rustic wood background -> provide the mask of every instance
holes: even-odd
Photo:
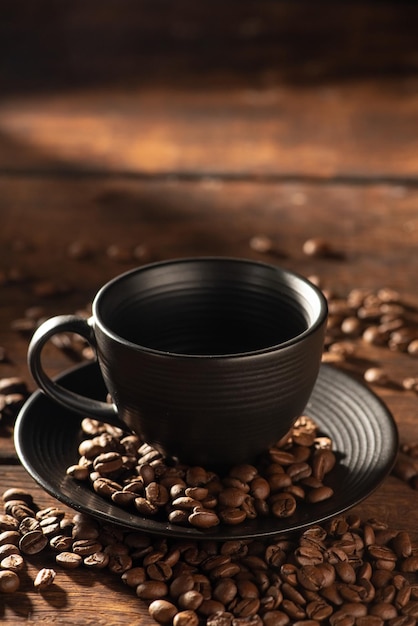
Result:
[[[29,307],[41,306],[44,315],[72,312],[88,304],[101,284],[139,262],[200,254],[241,256],[275,262],[307,275],[319,275],[327,286],[345,295],[352,287],[395,287],[410,304],[418,305],[418,6],[413,2],[346,3],[253,1],[200,3],[188,0],[73,2],[0,1],[0,343],[9,358],[0,363],[0,377],[22,376],[34,390],[26,365],[28,334],[17,330]],[[115,624],[154,624],[137,598],[110,575],[78,571],[62,574],[53,594],[42,595],[31,592],[29,583],[13,596],[0,596],[0,619],[6,623]],[[392,476],[356,510],[363,516],[383,517],[393,527],[407,529],[417,538],[418,494]],[[29,485],[41,505],[53,503],[18,464],[12,441],[12,423],[0,423],[0,488]],[[416,393],[381,387],[377,391],[395,415],[402,441],[418,441]],[[364,358],[382,364],[395,381],[418,374],[418,361],[408,356],[362,345]],[[303,243],[310,237],[324,237],[342,258],[314,259],[303,253]],[[45,352],[45,365],[52,374],[69,367],[73,361],[52,345]],[[273,249],[261,254],[249,245],[254,236],[269,236]],[[75,241],[91,247],[91,257],[82,261],[69,252]],[[136,246],[142,246],[143,256],[132,256]]]

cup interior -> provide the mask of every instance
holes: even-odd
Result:
[[[94,302],[94,314],[97,321],[112,336],[136,346],[165,353],[196,356],[234,355],[262,351],[296,341],[322,321],[326,313],[323,297],[316,287],[301,277],[276,267],[251,261],[220,258],[186,259],[149,265],[127,273],[108,283],[99,293]]]

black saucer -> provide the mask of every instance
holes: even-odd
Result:
[[[317,423],[323,433],[331,438],[339,458],[338,464],[326,482],[334,489],[335,495],[330,500],[312,505],[299,505],[295,514],[288,519],[259,518],[234,527],[222,526],[205,532],[134,514],[107,501],[92,491],[87,484],[79,483],[66,475],[66,468],[78,461],[78,446],[83,437],[80,428],[81,417],[59,406],[40,391],[36,391],[22,408],[15,425],[15,446],[21,462],[28,472],[47,492],[73,509],[87,513],[103,521],[117,524],[132,529],[175,537],[224,539],[264,537],[300,529],[343,513],[367,497],[383,480],[391,470],[398,451],[398,437],[396,425],[389,411],[379,398],[365,386],[346,374],[330,366],[322,365],[317,382],[306,411]],[[58,378],[60,384],[79,393],[100,399],[105,399],[106,392],[97,363],[79,365]]]

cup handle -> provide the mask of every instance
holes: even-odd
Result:
[[[39,326],[33,335],[28,348],[28,363],[29,369],[34,379],[42,390],[50,397],[63,406],[82,414],[120,426],[115,405],[86,397],[64,388],[48,376],[42,366],[41,357],[42,350],[47,341],[55,334],[65,332],[75,333],[85,338],[93,348],[97,347],[93,328],[89,320],[73,315],[59,315],[49,319]]]

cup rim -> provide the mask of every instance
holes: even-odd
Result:
[[[131,269],[117,275],[104,284],[97,292],[92,303],[92,313],[89,322],[92,327],[98,326],[102,333],[114,341],[131,349],[161,357],[190,359],[198,360],[202,359],[207,360],[217,359],[224,360],[254,357],[282,350],[301,342],[307,337],[314,334],[319,328],[325,324],[328,314],[328,305],[327,300],[321,289],[306,277],[292,270],[276,265],[248,258],[221,256],[197,256],[193,257],[181,257],[148,263]],[[230,353],[202,354],[193,354],[162,350],[133,342],[113,331],[104,321],[100,313],[100,304],[106,293],[118,283],[132,276],[158,267],[196,263],[220,263],[245,264],[273,270],[282,277],[288,278],[290,282],[302,284],[305,289],[309,289],[317,300],[317,313],[315,318],[304,331],[285,341],[254,350]]]

